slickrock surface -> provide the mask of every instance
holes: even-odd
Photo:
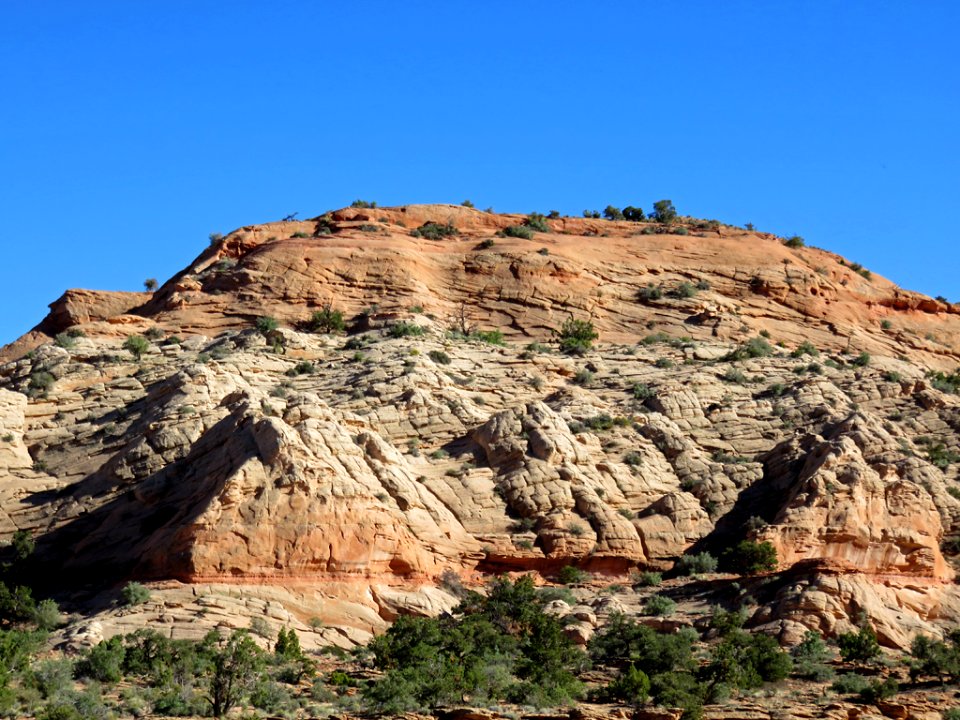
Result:
[[[0,371],[0,534],[29,529],[37,539],[37,577],[97,616],[67,629],[67,641],[80,643],[149,623],[167,624],[174,636],[197,636],[214,624],[245,625],[257,615],[300,629],[307,646],[361,643],[401,613],[436,614],[457,604],[439,585],[445,570],[477,583],[489,572],[536,570],[546,575],[572,563],[612,581],[639,567],[668,570],[684,551],[722,553],[741,539],[769,540],[777,549],[780,571],[741,587],[753,604],[752,623],[794,644],[808,627],[830,635],[848,630],[866,612],[887,647],[904,647],[916,632],[936,633],[960,617],[953,559],[960,524],[955,453],[959,453],[960,399],[926,374],[956,368],[960,343],[960,308],[866,277],[824,250],[788,247],[772,235],[682,223],[670,234],[641,234],[650,224],[562,218],[530,240],[493,235],[525,219],[452,206],[341,210],[315,220],[241,228],[215,244],[152,295],[69,290],[39,327],[3,350]],[[592,320],[601,338],[583,357],[560,355],[552,333],[569,317]],[[349,336],[311,333],[309,315],[327,305],[356,320]],[[131,578],[153,583],[154,601],[134,611],[116,609],[116,590]],[[436,241],[410,235],[426,221],[453,224],[460,234]],[[773,349],[759,357],[728,358],[763,331]],[[450,335],[450,330],[501,330],[505,346]],[[155,338],[139,362],[121,347],[131,333]],[[390,328],[403,321],[423,328],[420,336],[392,337]],[[275,316],[281,327],[263,334],[252,327],[257,317]],[[586,611],[579,629],[584,642],[593,629]],[[648,285],[661,288],[660,297],[637,298]],[[84,336],[51,340],[71,328]],[[806,341],[818,354],[796,354]]]

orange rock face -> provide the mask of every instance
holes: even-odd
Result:
[[[949,384],[928,378],[928,370],[954,370],[960,333],[958,309],[855,271],[833,254],[810,248],[789,249],[771,235],[682,223],[667,233],[650,224],[559,217],[528,240],[497,233],[526,219],[447,205],[345,210],[310,220],[241,228],[217,243],[153,294],[68,291],[35,330],[1,352],[0,387],[0,531],[31,530],[38,536],[38,569],[62,583],[110,585],[130,577],[193,584],[273,587],[318,600],[322,587],[346,587],[359,633],[398,613],[440,611],[451,599],[434,588],[444,570],[468,579],[509,569],[552,572],[569,563],[613,577],[635,568],[667,569],[688,549],[720,555],[741,539],[773,544],[785,584],[762,602],[753,619],[793,642],[808,628],[841,633],[864,611],[874,617],[888,645],[910,640],[901,626],[928,633],[959,615],[952,556],[960,529],[960,502],[954,496],[960,405]],[[570,317],[592,321],[600,340],[581,357],[558,353],[555,331]],[[350,337],[312,333],[310,315],[325,306],[343,312]],[[147,334],[153,340],[139,361],[120,347],[129,334]],[[429,222],[457,232],[435,240],[411,232]],[[323,611],[340,621],[347,612],[326,597]],[[252,328],[262,315],[278,319],[277,330]],[[50,342],[69,327],[84,336]],[[502,332],[503,345],[477,331]]]

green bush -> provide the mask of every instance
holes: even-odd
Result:
[[[255,323],[255,326],[258,331],[265,336],[276,330],[279,326],[279,323],[276,318],[269,316],[258,317]]]
[[[451,363],[451,359],[449,355],[442,351],[437,350],[433,350],[428,353],[428,357],[434,362],[438,364],[444,365],[448,365]]]
[[[203,644],[210,659],[207,673],[209,677],[209,698],[213,717],[221,717],[229,712],[234,705],[238,704],[249,686],[259,678],[259,672],[263,662],[262,652],[245,630],[235,630],[229,638],[224,639],[213,629],[204,639]]]
[[[606,689],[606,696],[610,699],[622,701],[630,705],[639,706],[647,701],[650,689],[650,679],[645,673],[632,665],[620,671],[616,678],[609,683]]]
[[[558,581],[565,585],[578,584],[584,582],[587,577],[587,574],[575,566],[567,565],[560,570],[557,576]]]
[[[30,674],[30,685],[36,688],[44,699],[50,698],[65,694],[73,689],[74,662],[68,658],[47,658],[36,663],[32,666]]]
[[[794,664],[794,673],[797,677],[818,682],[824,682],[834,677],[834,671],[828,664],[831,658],[831,654],[819,633],[811,630],[805,634],[803,641],[793,648],[791,652]]]
[[[644,614],[655,616],[669,616],[676,610],[676,603],[668,597],[657,594],[649,597],[645,602],[643,608]]]
[[[787,247],[794,248],[794,249],[804,247],[805,243],[804,239],[798,235],[794,235],[784,241],[784,243]]]
[[[132,335],[127,337],[122,347],[126,350],[130,352],[133,357],[137,360],[141,359],[142,355],[146,352],[150,345],[149,341],[145,337],[137,335]]]
[[[392,338],[419,337],[425,335],[425,328],[415,323],[409,323],[404,321],[400,321],[391,325],[388,330],[387,335]]]
[[[526,226],[538,232],[548,233],[552,231],[549,225],[547,224],[545,216],[539,213],[531,213],[526,220]]]
[[[662,299],[663,292],[661,288],[652,284],[649,284],[639,290],[637,294],[638,301],[646,303]]]
[[[505,228],[501,231],[504,236],[529,240],[533,238],[535,233],[533,229],[524,225],[523,226],[513,225]]]
[[[448,237],[458,235],[458,230],[451,224],[441,224],[430,221],[411,231],[411,236],[417,237],[421,237],[432,240],[439,240]]]
[[[51,373],[41,370],[32,373],[28,385],[28,393],[31,397],[40,396],[46,396],[47,392],[52,388],[55,382],[55,378]]]
[[[656,392],[648,385],[644,383],[637,383],[632,386],[631,391],[634,399],[644,401],[652,398],[656,396]]]
[[[655,221],[664,224],[671,224],[677,219],[677,212],[671,200],[665,199],[654,202],[654,209],[650,217]]]
[[[593,323],[587,320],[580,320],[569,317],[562,325],[558,333],[561,351],[568,354],[582,354],[591,349],[593,340],[598,339],[598,334],[594,327]]]
[[[761,337],[755,337],[743,344],[723,358],[726,361],[733,361],[751,358],[767,357],[773,354],[773,348],[765,338]]]
[[[911,678],[915,681],[923,677],[931,677],[943,682],[947,680],[955,681],[960,678],[960,631],[954,630],[949,634],[946,642],[934,640],[928,637],[919,635],[914,638],[911,645],[910,657],[907,661]]]
[[[151,596],[150,591],[143,585],[134,581],[130,581],[121,589],[121,596],[124,604],[130,606],[142,604],[148,602]]]
[[[681,575],[689,575],[713,573],[717,571],[718,563],[717,559],[707,552],[702,552],[697,554],[684,555],[678,561],[676,567]]]
[[[769,541],[759,542],[744,539],[733,548],[727,550],[723,557],[725,568],[732,572],[743,574],[753,574],[775,570],[777,566],[776,548]]]
[[[851,363],[852,365],[860,367],[865,367],[869,365],[871,361],[871,356],[865,352],[861,352]]]
[[[810,341],[804,341],[793,351],[791,353],[791,357],[796,358],[802,357],[803,355],[819,356],[819,351]]]
[[[631,206],[627,206],[622,210],[623,217],[625,220],[633,222],[640,222],[645,220],[645,215],[642,209]]]
[[[639,574],[634,584],[637,587],[654,587],[662,584],[662,573],[651,571],[644,571]]]
[[[787,677],[792,669],[792,662],[790,656],[781,650],[776,640],[768,635],[758,633],[752,634],[737,630],[730,633],[713,649],[709,663],[703,673],[714,685],[720,683],[737,688],[748,689],[760,687],[763,683],[781,680]]]
[[[67,333],[63,332],[55,335],[54,341],[57,346],[66,349],[70,349],[74,347],[76,343],[76,339]]]
[[[693,645],[698,639],[697,633],[691,629],[685,628],[675,633],[661,634],[649,627],[618,613],[613,613],[606,624],[589,640],[588,647],[591,660],[597,665],[624,668],[633,665],[651,678],[662,673],[675,673],[693,669],[696,665],[693,653]]]
[[[377,203],[373,201],[374,202],[357,199],[351,203],[351,208],[364,209],[374,209],[377,207]]]
[[[38,628],[45,631],[52,630],[60,626],[63,622],[63,617],[56,602],[51,599],[44,599],[37,604],[33,619]]]
[[[846,662],[868,662],[881,654],[876,634],[864,618],[857,633],[842,633],[836,638],[841,658]]]
[[[89,678],[101,682],[113,684],[119,682],[122,677],[122,670],[125,654],[125,649],[122,637],[116,636],[107,640],[102,641],[92,648],[77,662],[75,671],[77,676],[81,678]]]
[[[680,299],[687,299],[695,297],[697,293],[696,287],[690,283],[685,281],[678,284],[678,285],[672,292],[673,297]]]
[[[326,305],[323,309],[316,311],[311,315],[310,322],[310,327],[313,332],[326,334],[344,332],[346,328],[346,326],[342,312],[337,310],[333,310],[330,305]]]
[[[626,219],[623,213],[619,208],[609,205],[603,210],[603,216],[607,219],[613,221],[617,221]]]
[[[562,704],[580,695],[581,690],[573,672],[583,665],[582,655],[566,637],[558,620],[542,611],[543,603],[528,575],[513,582],[503,577],[493,582],[486,597],[472,592],[451,615],[439,618],[399,617],[388,631],[370,642],[374,665],[385,673],[363,690],[363,695],[372,710],[379,713],[392,713],[463,702],[463,697],[482,698],[487,705],[507,700],[546,706]]]

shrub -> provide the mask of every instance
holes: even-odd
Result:
[[[861,675],[854,673],[849,673],[837,677],[831,685],[831,689],[840,694],[858,694],[869,686],[869,680]]]
[[[646,673],[631,665],[619,673],[615,679],[609,683],[606,689],[606,694],[608,698],[622,701],[630,705],[639,706],[645,703],[649,695],[650,687],[650,680]]]
[[[310,326],[313,332],[327,334],[332,333],[345,332],[346,326],[342,312],[337,310],[333,310],[330,305],[326,305],[323,309],[316,311],[311,315],[310,322]]]
[[[491,238],[486,238],[477,244],[476,249],[489,249],[495,246],[495,241]]]
[[[638,574],[634,585],[637,587],[655,587],[662,584],[662,574],[654,571],[645,571]]]
[[[819,633],[811,630],[805,634],[803,641],[793,648],[791,652],[794,664],[793,672],[798,677],[805,679],[821,682],[831,679],[834,674],[833,669],[828,665],[831,655],[827,647]]]
[[[598,665],[624,668],[632,665],[652,678],[662,673],[675,673],[694,668],[693,643],[698,639],[696,632],[691,629],[685,629],[669,634],[659,634],[653,629],[618,613],[613,613],[606,624],[591,639],[588,644],[591,660]]]
[[[377,203],[373,201],[374,202],[357,199],[351,203],[351,208],[364,209],[374,209],[377,207]]]
[[[784,241],[784,243],[787,247],[796,249],[804,247],[805,243],[804,239],[798,235],[793,235]]]
[[[245,630],[235,630],[229,638],[224,641],[215,630],[211,630],[202,642],[209,648],[210,661],[209,698],[213,717],[221,717],[240,701],[248,685],[258,679],[259,670],[262,665],[262,652]]]
[[[765,338],[761,337],[755,337],[743,344],[723,358],[725,361],[734,361],[752,358],[766,357],[773,354],[773,348]]]
[[[301,360],[294,367],[286,372],[287,375],[292,376],[296,376],[308,374],[313,374],[316,370],[315,366],[311,361]]]
[[[623,219],[633,222],[640,222],[645,220],[645,215],[642,209],[631,206],[627,206],[622,210]]]
[[[583,583],[587,576],[581,569],[568,565],[560,569],[557,577],[559,582],[566,585]]]
[[[734,547],[726,551],[723,556],[724,564],[730,571],[742,574],[753,574],[775,570],[777,566],[777,559],[775,547],[769,541],[759,542],[748,540],[743,540]]]
[[[63,621],[63,617],[56,602],[51,599],[43,599],[37,605],[34,614],[34,621],[39,629],[46,631],[52,630],[60,626]]]
[[[534,237],[534,230],[527,226],[512,225],[505,228],[501,231],[504,236],[524,239],[529,240]]]
[[[144,334],[145,337],[150,340],[157,340],[161,339],[166,335],[163,329],[157,326],[154,326],[147,329]]]
[[[208,237],[210,245],[213,246],[219,244],[224,238],[224,234],[217,232],[209,233]]]
[[[805,355],[815,356],[813,357],[819,356],[819,351],[810,341],[804,341],[793,351],[791,353],[791,357],[795,358],[799,358]]]
[[[859,696],[864,702],[873,703],[893,697],[899,690],[899,686],[894,678],[888,677],[882,681],[878,680],[872,680],[865,688],[860,691]]]
[[[618,208],[609,204],[603,211],[603,216],[607,219],[613,221],[624,220],[625,217],[622,211]]]
[[[580,320],[569,317],[562,325],[559,331],[560,348],[562,352],[569,354],[582,354],[591,349],[593,340],[599,338],[592,322],[587,320]]]
[[[392,338],[417,337],[425,335],[425,331],[424,327],[415,323],[410,323],[402,321],[390,325],[387,335]]]
[[[907,662],[911,679],[915,681],[922,677],[933,677],[942,682],[946,680],[954,680],[960,677],[960,648],[957,643],[960,639],[960,631],[954,630],[948,635],[948,642],[937,641],[925,636],[919,635],[914,638],[911,644],[910,657]]]
[[[526,226],[538,232],[542,232],[547,233],[551,232],[551,228],[546,222],[545,216],[539,213],[534,212],[529,215],[526,221]]]
[[[667,616],[673,613],[676,608],[676,603],[671,599],[662,595],[657,594],[649,597],[645,602],[643,608],[644,614],[655,616]]]
[[[686,299],[696,296],[698,290],[691,283],[684,281],[679,284],[673,291],[672,293],[675,298]]]
[[[573,378],[573,383],[583,387],[587,387],[591,385],[594,379],[594,373],[586,369],[579,369],[575,374]]]
[[[594,210],[583,210],[583,217],[591,219],[600,219],[601,215],[600,211]]]
[[[269,316],[261,316],[255,322],[255,326],[258,331],[265,336],[276,330],[280,326],[276,318]]]
[[[677,219],[677,212],[671,200],[665,199],[654,202],[654,209],[651,218],[657,222],[664,224],[671,224]]]
[[[51,389],[55,382],[55,377],[50,373],[42,370],[32,373],[28,385],[28,394],[32,396],[39,395],[44,395]]]
[[[428,353],[428,357],[434,362],[438,364],[447,365],[451,364],[451,359],[449,355],[442,351],[437,350],[433,350]]]
[[[871,361],[871,356],[866,352],[861,352],[851,363],[852,365],[860,367],[865,367],[869,365]]]
[[[461,206],[469,208],[475,208],[475,206],[473,202],[468,199],[463,201],[462,200]]]
[[[147,292],[154,292],[158,287],[158,281],[153,278],[149,278],[144,281],[144,287]]]
[[[703,705],[709,694],[709,688],[701,682],[690,672],[671,672],[656,675],[651,677],[651,693],[658,705],[670,708],[677,708],[683,711],[682,720],[699,720],[702,716]]]
[[[78,677],[91,679],[112,684],[120,681],[122,674],[122,667],[125,655],[124,643],[121,636],[115,636],[107,640],[102,641],[90,649],[82,659],[76,664],[76,673]]]
[[[365,688],[362,694],[373,710],[382,713],[414,708],[428,708],[462,702],[464,695],[489,704],[504,700],[541,705],[563,704],[581,693],[573,672],[583,664],[582,655],[564,634],[559,620],[543,612],[544,599],[536,592],[531,577],[525,576],[514,583],[503,577],[492,583],[486,597],[471,592],[457,609],[457,615],[434,618],[399,617],[386,633],[375,638],[369,645],[375,667],[385,672],[382,677]]]
[[[144,352],[146,352],[150,345],[149,341],[145,337],[137,335],[132,335],[127,337],[122,347],[129,352],[136,360],[140,360]]]
[[[56,335],[53,342],[59,347],[66,349],[74,348],[76,341],[70,334],[63,332]]]
[[[704,672],[714,686],[719,683],[738,688],[747,689],[760,687],[763,683],[781,680],[788,676],[792,668],[791,656],[781,650],[778,643],[773,637],[761,633],[752,634],[736,630],[726,636],[712,651],[710,661]]]
[[[662,298],[663,293],[661,288],[652,284],[648,284],[648,285],[640,289],[637,294],[638,300],[642,302],[647,303],[658,300]]]
[[[876,635],[865,619],[861,619],[860,629],[855,633],[843,633],[836,638],[841,658],[846,662],[868,662],[880,654],[880,650]]]
[[[644,401],[653,397],[656,395],[655,391],[650,388],[650,386],[644,383],[637,383],[632,386],[631,391],[634,399]]]
[[[738,384],[744,384],[748,381],[745,375],[739,368],[728,368],[721,377],[722,381]]]
[[[458,230],[451,224],[441,224],[430,221],[411,231],[411,236],[417,237],[421,237],[432,240],[439,240],[448,237],[458,235]]]
[[[150,591],[143,585],[135,581],[131,581],[126,584],[121,591],[121,596],[125,605],[130,606],[138,605],[148,602],[151,596]]]
[[[682,556],[677,563],[677,568],[681,575],[707,574],[716,572],[718,565],[717,559],[707,552],[701,552],[701,553]]]

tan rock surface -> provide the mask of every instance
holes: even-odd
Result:
[[[168,623],[174,633],[221,622],[244,623],[276,602],[277,620],[306,630],[312,616],[324,625],[314,644],[357,642],[400,614],[450,610],[455,600],[438,587],[444,570],[476,583],[491,571],[534,570],[549,574],[570,563],[621,580],[631,568],[667,569],[686,550],[721,552],[740,539],[769,540],[777,549],[783,586],[761,599],[752,621],[795,643],[807,627],[843,633],[862,612],[871,617],[886,645],[902,647],[915,631],[933,632],[960,617],[950,539],[960,535],[960,503],[955,496],[960,400],[926,378],[927,369],[954,369],[960,320],[955,308],[855,273],[832,254],[809,248],[791,250],[771,236],[725,227],[709,236],[638,234],[643,225],[563,217],[530,240],[497,237],[489,249],[477,243],[521,219],[446,205],[334,212],[329,218],[243,228],[231,234],[151,295],[68,292],[36,330],[3,351],[0,380],[0,534],[27,528],[38,538],[37,572],[78,593],[108,636],[144,619],[117,614],[109,594],[130,577],[151,582],[158,600],[149,621]],[[594,321],[601,341],[582,358],[557,353],[550,333],[570,316]],[[327,304],[357,318],[350,338],[308,333],[308,315]],[[763,330],[783,346],[762,357],[729,360],[727,355]],[[461,235],[436,242],[409,233],[427,221],[456,224]],[[449,329],[500,329],[508,342],[502,346],[448,334]],[[148,332],[156,338],[138,363],[121,346],[127,334]],[[388,330],[400,320],[423,327],[423,335],[394,338]],[[275,315],[282,326],[265,336],[250,327],[260,315]],[[662,298],[640,303],[636,292],[649,284],[664,287]],[[49,339],[72,326],[86,334],[60,346]],[[701,283],[695,297],[670,296],[681,282]],[[570,630],[584,643],[594,624],[579,618]],[[814,343],[819,356],[791,354],[804,340]],[[209,594],[205,612],[181,609]],[[866,367],[854,362],[862,351],[873,355]]]

